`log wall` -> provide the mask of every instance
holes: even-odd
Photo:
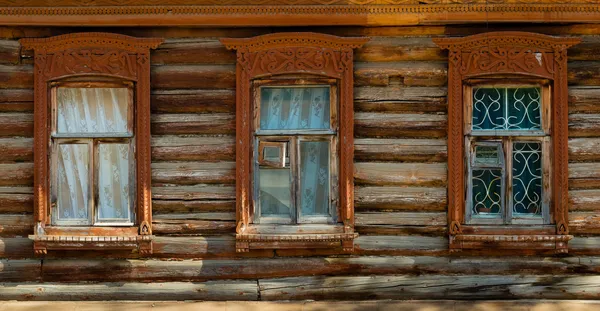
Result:
[[[124,28],[103,29],[0,27],[0,284],[0,299],[68,300],[141,299],[195,299],[218,300],[343,299],[532,299],[600,299],[600,186],[600,25],[486,26],[490,30],[518,30],[581,37],[584,42],[569,50],[569,159],[570,227],[574,236],[567,257],[452,256],[447,249],[447,54],[433,44],[431,37],[466,35],[481,31],[479,26],[456,26],[282,29],[321,32],[345,36],[356,35],[372,37],[370,42],[356,52],[355,75],[355,202],[357,238],[355,252],[348,256],[333,256],[326,250],[262,250],[236,254],[234,241],[235,221],[235,54],[218,43],[219,36],[246,37],[281,30],[277,29]],[[151,54],[152,68],[152,181],[154,253],[150,258],[138,258],[128,253],[77,251],[52,252],[43,259],[33,256],[32,243],[26,236],[32,232],[33,187],[33,60],[30,51],[21,51],[17,40],[23,37],[43,37],[79,31],[105,31],[140,36],[163,36],[167,41]]]

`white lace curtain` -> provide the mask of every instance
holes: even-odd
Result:
[[[124,88],[59,88],[57,96],[57,133],[64,137],[70,134],[102,134],[107,138],[112,134],[122,134],[127,133],[128,90]],[[92,150],[91,138],[88,143],[62,143],[58,149],[58,194],[59,218],[63,220],[84,219],[90,219],[88,201],[93,194],[89,176],[94,166],[90,161],[90,154]],[[129,143],[104,143],[100,142],[98,146],[98,155],[95,160],[98,168],[98,199],[96,203],[98,211],[98,219],[129,219],[130,207],[130,158]]]
[[[328,129],[330,125],[329,87],[316,87],[298,88],[261,88],[261,95],[262,99],[261,108],[261,116],[260,125],[262,130],[279,130],[302,129]]]

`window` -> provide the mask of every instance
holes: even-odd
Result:
[[[438,38],[433,41],[441,47],[449,50],[448,111],[448,210],[450,251],[473,249],[485,249],[489,252],[510,249],[519,253],[568,252],[568,241],[573,237],[568,234],[568,123],[566,67],[567,63],[566,49],[580,41],[575,38],[557,38],[538,34],[519,32],[493,32],[458,38]]]
[[[159,39],[138,39],[126,36],[102,33],[80,33],[41,39],[21,39],[23,49],[33,49],[35,53],[34,140],[34,198],[35,232],[31,236],[36,254],[46,254],[48,250],[99,249],[135,250],[144,256],[152,252],[152,242],[150,188],[150,110],[149,105],[150,73],[149,50],[158,46],[163,41]]]
[[[366,42],[367,38],[345,38],[313,33],[279,33],[244,39],[220,39],[228,48],[237,50],[236,167],[236,205],[237,211],[236,248],[238,252],[246,252],[251,249],[306,248],[329,248],[347,252],[352,251],[354,238],[353,177],[353,50]]]

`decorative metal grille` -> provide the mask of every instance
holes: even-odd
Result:
[[[495,216],[502,214],[502,169],[474,169],[472,178],[473,184],[473,195],[472,200],[473,204],[472,209],[473,215],[486,216],[486,215]]]
[[[519,215],[541,215],[542,211],[542,147],[541,143],[533,142],[520,142],[513,144],[512,169],[512,182],[513,202],[512,206],[513,210],[513,217]]]
[[[541,89],[536,87],[517,88],[481,87],[473,89],[473,97],[472,130],[476,131],[503,130],[541,130]]]

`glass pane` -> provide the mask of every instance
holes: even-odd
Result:
[[[105,219],[120,219],[126,221],[130,220],[131,210],[131,195],[133,195],[130,185],[130,150],[128,144],[99,144],[98,149],[98,217],[100,220]]]
[[[58,180],[56,192],[57,198],[57,206],[58,210],[57,215],[57,220],[88,220],[89,201],[90,196],[89,189],[89,146],[86,144],[62,144],[58,146],[58,154],[57,177]]]
[[[472,184],[472,213],[473,217],[501,217],[502,207],[502,173],[501,169],[473,169]]]
[[[262,216],[277,216],[289,218],[291,214],[291,174],[289,169],[280,169],[262,168],[259,168],[259,201],[261,213]]]
[[[330,129],[330,92],[329,87],[304,87],[278,88],[262,87],[261,92],[260,123],[260,128],[264,130],[320,129]]]
[[[512,171],[513,195],[513,216],[541,216],[542,210],[542,165],[541,154],[542,144],[537,142],[519,143],[515,142],[513,145],[513,167]]]
[[[500,88],[484,87],[473,89],[473,105],[472,130],[541,130],[541,92],[540,88],[531,87],[527,88]]]
[[[57,93],[57,127],[56,132],[60,134],[93,133],[127,133],[128,106],[129,92],[127,88],[58,88]]]
[[[329,179],[330,170],[329,165],[330,161],[329,154],[329,142],[324,141],[312,142],[303,142],[300,143],[300,162],[301,190],[300,194],[301,214],[305,216],[310,215],[329,215]]]
[[[479,145],[475,147],[475,163],[483,165],[500,165],[501,161],[498,151],[498,146],[481,146]]]
[[[280,157],[280,148],[276,147],[266,146],[263,150],[263,156],[264,160],[269,161],[275,162],[279,162],[281,158]]]

